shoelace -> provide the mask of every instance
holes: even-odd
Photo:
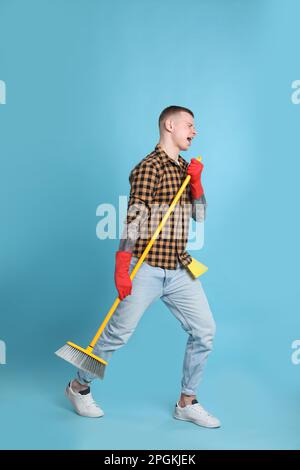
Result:
[[[85,400],[87,407],[93,407],[91,406],[98,408],[99,408],[97,404],[94,400],[91,394],[87,394],[89,395],[85,395]]]
[[[200,413],[204,415],[209,416],[211,417],[212,415],[207,412],[199,403],[197,403],[193,405],[192,404],[193,408],[197,408],[197,409]]]

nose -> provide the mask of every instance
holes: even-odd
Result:
[[[193,135],[196,136],[197,134],[195,127],[193,130]]]

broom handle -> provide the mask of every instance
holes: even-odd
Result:
[[[132,281],[154,243],[162,229],[176,205],[182,194],[190,180],[190,174],[185,179],[182,185],[173,200],[169,208],[165,214],[163,218],[159,224],[151,239],[148,243],[144,251],[135,266],[130,275],[130,278]],[[106,316],[103,322],[100,326],[96,334],[92,340],[88,348],[89,350],[93,349],[101,334],[120,302],[119,296],[117,297]],[[202,157],[200,155],[196,160],[201,161]]]

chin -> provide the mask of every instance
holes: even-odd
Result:
[[[189,146],[190,145],[186,144],[184,145],[180,145],[180,151],[184,151],[188,150]]]

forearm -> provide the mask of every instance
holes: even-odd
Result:
[[[149,210],[147,206],[142,201],[132,197],[129,201],[126,219],[123,230],[119,245],[119,251],[126,251],[132,253],[136,244],[136,241],[140,238],[147,237],[148,220]]]
[[[198,222],[202,222],[205,220],[206,216],[206,212],[207,204],[206,199],[204,194],[203,194],[198,198],[192,198],[192,219]]]
[[[134,232],[129,231],[129,233],[128,234],[127,227],[124,227],[123,233],[121,238],[120,241],[118,250],[121,251],[125,251],[131,253],[133,253],[136,242],[138,236],[136,236]]]

